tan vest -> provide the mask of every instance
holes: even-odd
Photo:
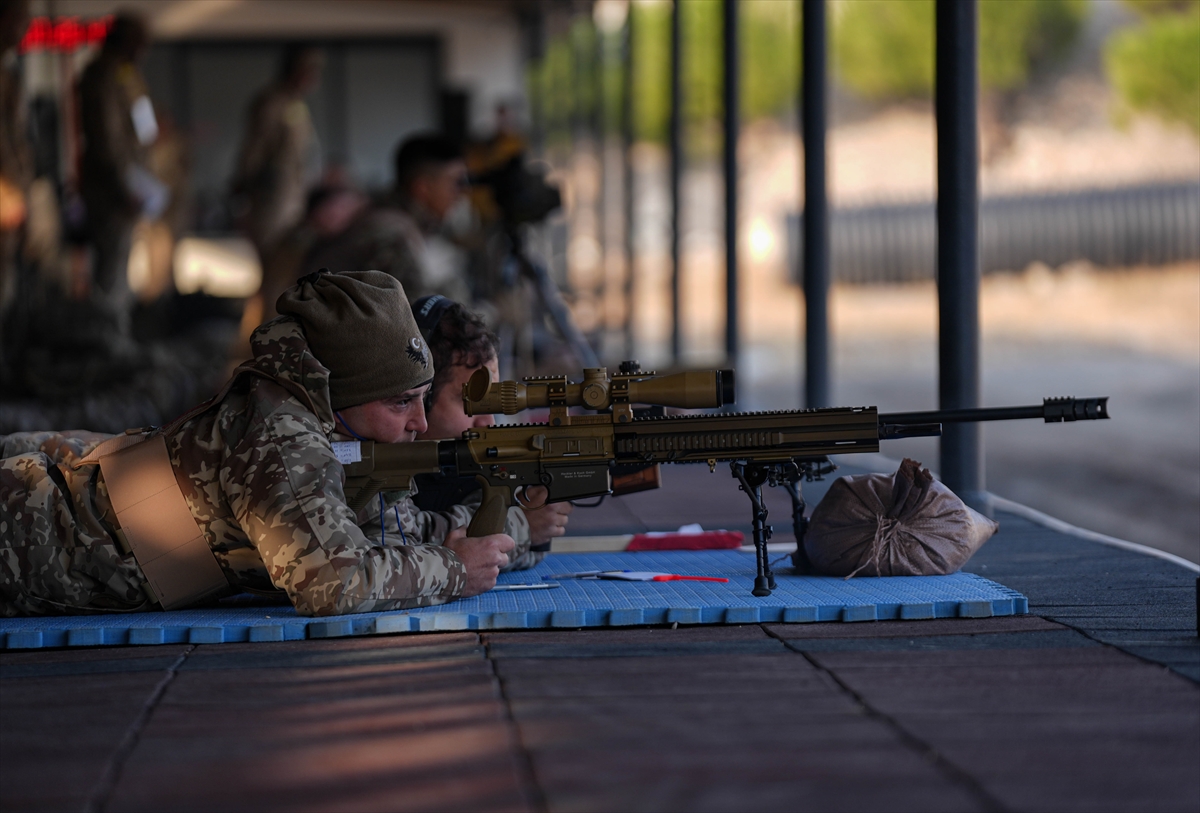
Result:
[[[301,398],[316,413],[311,397],[302,387],[264,372],[250,365],[242,365],[236,369],[227,383],[215,397],[192,409],[163,429],[132,430],[103,442],[75,464],[75,468],[98,463],[104,478],[119,527],[117,531],[133,554],[159,604],[166,610],[184,608],[230,592],[230,586],[203,533],[191,512],[177,482],[166,444],[166,437],[182,424],[220,402],[243,373],[266,378]]]

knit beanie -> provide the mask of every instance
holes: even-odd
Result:
[[[330,372],[329,388],[333,410],[397,396],[431,381],[434,374],[432,359],[418,328],[402,286],[394,277],[380,271],[333,273],[323,269],[304,277],[280,296],[275,305],[279,314],[292,316],[300,322],[312,353]]]

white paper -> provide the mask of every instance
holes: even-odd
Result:
[[[650,537],[657,537],[681,535],[696,535],[706,533],[699,523],[691,523],[680,527],[676,532],[648,532],[643,535]]]
[[[151,144],[156,140],[159,130],[151,100],[144,95],[137,98],[133,103],[131,110],[131,116],[139,143],[144,146]]]
[[[345,465],[362,461],[361,450],[361,445],[359,441],[333,441],[332,446],[335,455],[339,462]]]

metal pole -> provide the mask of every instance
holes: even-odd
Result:
[[[606,110],[605,73],[607,65],[606,54],[606,35],[598,26],[593,25],[594,46],[593,65],[593,106],[596,157],[599,170],[599,187],[596,207],[597,213],[596,231],[599,248],[601,272],[599,276],[598,290],[594,291],[600,310],[598,347],[603,355],[608,321],[608,215],[610,186],[608,175],[608,139]]]
[[[802,270],[805,301],[805,407],[812,408],[831,406],[829,348],[828,298],[830,282],[829,224],[826,167],[827,98],[827,37],[825,0],[802,0],[802,92],[801,107],[804,154],[804,224]]]
[[[723,168],[725,191],[726,327],[725,346],[727,364],[736,368],[739,347],[738,314],[737,232],[738,210],[738,171],[737,156],[739,131],[738,0],[723,0],[723,65],[724,71],[723,94]]]
[[[681,264],[680,241],[681,176],[683,162],[681,133],[682,125],[681,105],[682,101],[681,4],[680,0],[674,0],[672,7],[670,72],[670,108],[669,131],[671,213],[671,351],[674,363],[678,365],[681,360],[680,271]]]
[[[939,309],[939,403],[941,409],[977,408],[980,398],[979,343],[978,180],[977,107],[978,88],[977,51],[977,0],[936,0],[936,32],[937,204],[938,244],[937,272]],[[975,508],[985,508],[983,458],[980,427],[973,423],[946,425],[941,440],[941,475],[946,485]]]
[[[634,24],[635,6],[631,3],[628,10],[624,34],[623,53],[624,60],[622,104],[622,151],[624,176],[622,184],[624,203],[624,251],[625,255],[623,349],[625,359],[634,359],[634,288],[635,262],[634,231],[635,227],[634,170],[632,159],[634,106],[633,55]]]
[[[544,68],[544,17],[541,9],[523,14],[519,17],[524,35],[527,65],[532,65],[533,69],[529,74],[531,78],[529,90],[530,140],[531,152],[534,156],[543,157],[546,144],[546,122],[543,96],[545,91],[542,73]]]

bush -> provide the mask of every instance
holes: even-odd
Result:
[[[799,14],[797,4],[778,0],[741,0],[739,22],[741,116],[750,119],[782,114],[794,107],[798,85],[799,57]],[[693,124],[713,119],[722,115],[722,0],[688,0],[679,4],[681,9],[683,112],[685,123]],[[634,4],[635,127],[638,138],[664,141],[669,121],[671,4]]]
[[[832,59],[843,84],[872,100],[929,96],[932,90],[934,66],[934,0],[835,0],[830,6]],[[1087,8],[1087,0],[981,0],[980,5],[980,74],[983,87],[1005,90],[1022,86],[1043,62],[1061,52],[1075,38]],[[800,5],[792,0],[742,0],[740,7],[741,115],[748,120],[787,113],[795,109],[800,72]],[[590,20],[580,16],[565,33],[549,42],[542,63],[530,67],[529,83],[541,104],[540,114],[552,136],[564,137],[572,117],[591,116],[594,110],[596,31]],[[634,132],[638,139],[664,141],[668,127],[671,3],[633,3]],[[711,121],[722,115],[722,0],[686,0],[680,3],[683,46],[683,116],[687,125]],[[620,124],[624,68],[619,55],[621,33],[605,37],[607,54],[603,101],[610,132]]]
[[[835,15],[833,55],[839,78],[847,87],[870,99],[921,97],[928,96],[933,86],[934,72],[934,0],[846,0]]]
[[[1151,112],[1168,121],[1181,122],[1200,135],[1200,3],[1156,3],[1144,22],[1114,34],[1105,47],[1105,65],[1110,79],[1122,100],[1130,109]]]
[[[929,97],[934,86],[934,0],[843,0],[838,9],[834,31],[833,51],[839,78],[851,89],[868,98],[880,100]],[[1013,90],[1027,83],[1032,73],[1063,52],[1076,37],[1087,12],[1086,0],[983,0],[979,4],[979,31],[980,85],[987,90]]]

